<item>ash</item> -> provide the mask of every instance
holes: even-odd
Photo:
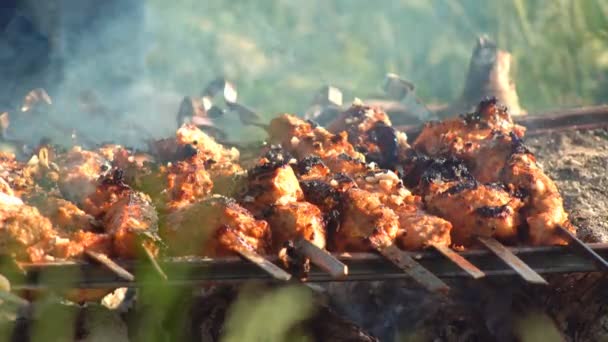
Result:
[[[411,340],[438,341],[485,341],[489,340],[508,341],[512,339],[512,305],[515,291],[510,289],[517,287],[518,279],[509,278],[501,281],[470,281],[466,280],[448,281],[451,291],[448,296],[430,293],[408,280],[399,281],[391,280],[387,281],[334,283],[329,286],[329,296],[331,304],[338,313],[357,324],[381,341]]]
[[[564,199],[566,209],[570,216],[572,223],[578,227],[578,237],[587,242],[608,242],[608,171],[608,132],[605,128],[596,130],[556,132],[535,137],[527,137],[527,144],[535,155],[547,174],[555,181]]]

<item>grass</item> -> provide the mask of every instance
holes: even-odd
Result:
[[[181,0],[177,6],[160,0],[148,0],[150,7],[151,35],[155,42],[148,55],[149,76],[158,84],[185,94],[198,93],[207,81],[218,75],[226,75],[237,83],[243,100],[269,117],[278,112],[302,112],[316,89],[329,82],[343,89],[348,100],[377,93],[385,72],[395,72],[414,82],[421,97],[428,102],[447,102],[459,95],[474,40],[479,34],[488,33],[502,47],[512,52],[517,63],[515,78],[523,106],[531,110],[604,102],[608,64],[608,2],[601,0],[542,0],[482,3],[474,0],[447,1],[441,0],[384,1],[381,5],[366,1],[312,1],[295,3],[288,1],[231,1],[230,5],[218,0],[205,1]]]

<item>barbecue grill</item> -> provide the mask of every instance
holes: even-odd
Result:
[[[601,271],[608,269],[608,264],[602,259],[608,256],[608,245],[600,243],[585,244],[570,235],[570,246],[548,247],[517,247],[505,248],[496,241],[484,242],[487,248],[483,250],[469,250],[462,252],[442,249],[420,252],[399,252],[397,257],[414,263],[399,268],[381,255],[365,253],[332,254],[313,248],[311,255],[318,255],[321,262],[313,266],[304,282],[350,281],[413,278],[427,288],[437,290],[437,278],[456,278],[465,277],[474,278],[519,275],[529,282],[546,283],[540,274]],[[168,284],[178,286],[212,283],[234,283],[253,279],[283,281],[293,279],[288,270],[276,268],[277,258],[267,258],[273,268],[265,271],[254,258],[245,256],[245,258],[231,257],[218,259],[200,258],[170,258],[158,261],[167,274]],[[36,289],[54,286],[58,284],[66,285],[62,280],[68,275],[81,274],[69,285],[78,288],[97,288],[143,286],[142,282],[125,280],[109,270],[94,263],[63,261],[38,264],[19,264],[17,268],[12,262],[5,263],[5,274],[10,274],[13,287],[17,289]],[[555,131],[602,128],[608,127],[608,106],[598,106],[550,112],[546,114],[516,118],[516,122],[525,126],[529,136]],[[147,264],[118,261],[120,265],[132,272],[151,267]],[[417,134],[419,126],[399,127],[411,136]],[[431,272],[420,275],[410,271],[420,265]],[[399,108],[399,103],[393,103],[390,108]]]

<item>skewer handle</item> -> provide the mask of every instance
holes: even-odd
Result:
[[[520,275],[524,280],[530,283],[537,284],[548,285],[548,282],[513,253],[500,242],[493,238],[477,236],[477,240]]]
[[[285,281],[289,281],[292,276],[288,273],[255,252],[250,250],[246,246],[241,246],[236,252],[249,261],[255,264],[266,272],[274,278],[278,280]]]
[[[149,248],[144,244],[141,245],[141,246],[146,257],[153,267],[155,271],[160,277],[162,280],[167,281],[168,277],[162,268],[159,264],[155,256]]]
[[[348,274],[348,267],[328,252],[320,248],[308,240],[300,237],[295,243],[296,250],[303,255],[309,258],[311,262],[335,278],[345,278]]]
[[[432,292],[447,293],[449,290],[449,286],[440,279],[417,262],[406,253],[393,244],[384,245],[372,236],[369,240],[374,248],[382,255],[402,270],[425,288]]]
[[[254,251],[248,243],[239,237],[237,233],[232,228],[224,227],[223,232],[231,241],[232,250],[240,255],[247,260],[253,263],[277,280],[284,281],[289,281],[293,276]]]
[[[433,244],[432,246],[441,254],[447,258],[465,272],[475,279],[479,279],[485,277],[485,273],[476,266],[460,255],[448,247],[443,245]]]
[[[101,253],[95,252],[90,250],[86,250],[85,254],[92,259],[105,267],[119,277],[124,280],[131,282],[135,280],[135,276],[112,260],[106,255]]]
[[[586,244],[575,236],[574,234],[563,226],[559,225],[557,228],[557,232],[570,244],[568,246],[582,255],[592,260],[599,270],[608,271],[608,262],[598,254]]]

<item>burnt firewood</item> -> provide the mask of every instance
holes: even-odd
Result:
[[[304,117],[307,119],[313,120],[321,125],[326,125],[337,117],[343,109],[343,95],[341,90],[333,86],[325,86],[316,92],[308,110],[305,112]]]
[[[185,123],[191,122],[198,125],[211,125],[211,121],[208,117],[208,113],[212,106],[211,101],[207,98],[200,98],[185,96],[180,105],[177,115],[177,127],[181,127]]]
[[[4,112],[0,114],[0,140],[5,140],[6,138],[7,131],[10,124],[10,119],[9,114],[8,112]]]
[[[267,127],[261,123],[262,121],[261,117],[253,110],[250,108],[241,104],[235,102],[233,103],[227,103],[228,109],[236,113],[241,123],[245,125],[255,126],[263,128]]]
[[[415,93],[415,87],[413,83],[393,73],[388,73],[385,78],[384,83],[382,87],[384,94],[375,96],[371,99],[367,99],[365,103],[370,106],[380,108],[388,114],[393,125],[412,125],[419,124],[426,120],[435,119],[434,115],[418,97]]]
[[[526,114],[525,110],[521,108],[516,88],[511,76],[512,56],[509,52],[499,49],[496,44],[486,36],[480,36],[473,50],[463,92],[459,99],[453,103],[436,111],[438,117],[447,117],[457,114],[466,113],[474,109],[481,100],[492,97],[496,98],[499,102],[507,107],[511,115],[521,115]]]
[[[383,88],[388,98],[397,101],[402,101],[410,94],[415,90],[414,84],[408,81],[401,78],[397,75],[392,73],[386,74],[385,82]]]
[[[337,106],[341,106],[343,103],[343,95],[340,89],[333,86],[324,86],[316,93],[313,102],[315,104],[326,106],[331,106],[329,105]]]
[[[222,96],[222,100],[227,104],[232,103],[236,103],[238,95],[236,88],[233,83],[230,82],[223,78],[217,78],[208,84],[206,88],[202,92],[202,97],[207,97],[213,99],[219,94]]]
[[[20,109],[22,112],[26,112],[31,111],[37,109],[46,105],[51,105],[52,101],[49,95],[43,88],[37,88],[32,90],[24,97],[22,105]]]

